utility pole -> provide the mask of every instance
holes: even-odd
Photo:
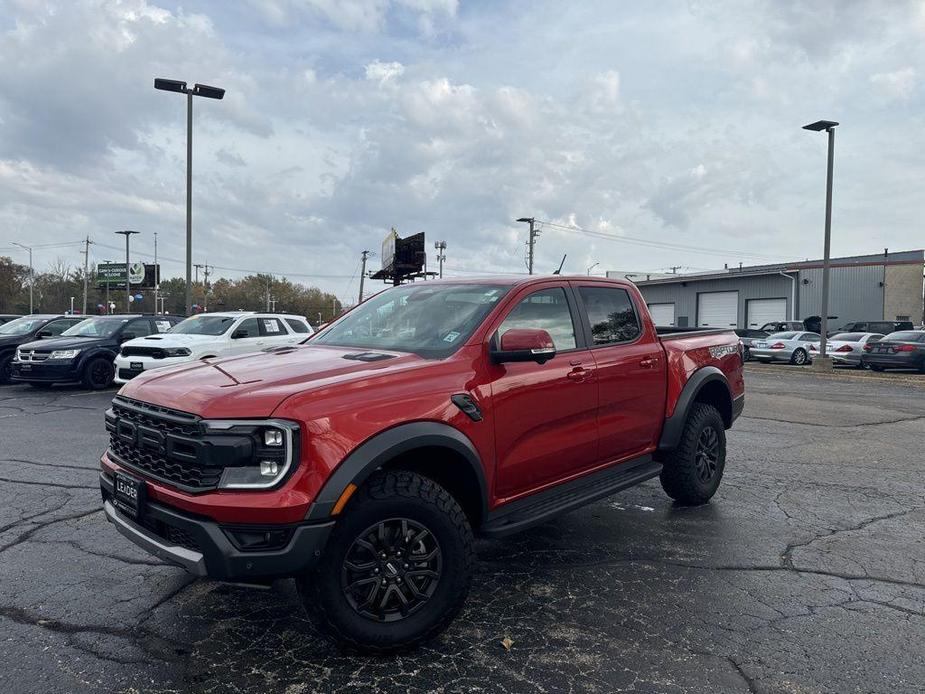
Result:
[[[530,224],[529,225],[529,235],[527,244],[528,248],[528,274],[533,275],[534,255],[536,237],[541,233],[535,229],[535,218],[533,217],[528,218],[523,217],[516,220],[516,221]]]
[[[439,278],[442,279],[443,277],[443,264],[446,259],[445,250],[446,252],[447,245],[445,241],[436,241],[435,244],[435,249],[438,251],[437,258],[439,266]]]
[[[270,312],[271,295],[270,292],[271,282],[272,276],[268,275],[266,285],[266,312]]]
[[[202,266],[202,264],[194,264],[195,271],[195,275],[194,284],[198,284],[199,282],[199,271]]]
[[[204,271],[204,290],[203,307],[203,311],[207,311],[208,305],[209,281],[209,277],[214,267],[210,266],[207,263],[203,265]]]
[[[82,314],[87,316],[88,292],[88,266],[89,246],[91,242],[88,235],[85,240],[84,259],[83,286],[83,299]]]
[[[158,303],[159,281],[160,280],[159,273],[159,269],[157,257],[157,240],[158,232],[154,232],[154,263],[155,271],[154,302],[155,314],[158,314]]]
[[[332,297],[332,322],[336,317],[336,297]]]
[[[126,295],[126,313],[131,313],[131,299],[130,276],[130,265],[129,256],[130,236],[141,232],[129,230],[115,231],[115,234],[125,235],[126,244],[125,267]]]
[[[362,303],[364,291],[364,284],[366,273],[366,266],[367,260],[370,254],[370,250],[363,250],[361,254],[362,270],[361,268],[359,294],[358,303]]]
[[[672,274],[677,274],[677,271],[683,266],[670,266],[669,269],[670,269]]]
[[[30,303],[29,312],[31,315],[34,311],[34,301],[33,303],[34,285],[33,257],[32,248],[16,242],[10,242],[14,245],[28,251],[29,255],[29,275],[30,279],[29,288],[29,299]]]

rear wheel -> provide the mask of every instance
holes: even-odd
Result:
[[[664,459],[660,481],[665,492],[672,498],[685,505],[697,505],[705,503],[714,495],[721,481],[725,465],[726,449],[725,428],[722,416],[714,406],[703,403],[695,403],[692,407],[678,446]]]
[[[468,592],[474,562],[473,537],[467,518],[455,499],[443,488],[428,478],[406,471],[378,472],[354,495],[332,533],[318,568],[296,580],[306,609],[324,631],[348,648],[374,653],[386,653],[411,649],[441,633],[459,612]]]
[[[790,360],[791,364],[798,365],[803,365],[807,362],[808,356],[806,351],[801,348],[797,348],[793,353]]]
[[[107,387],[112,383],[114,375],[114,368],[112,362],[104,357],[97,357],[92,360],[86,365],[83,378],[83,385],[87,388],[94,390],[101,390]]]

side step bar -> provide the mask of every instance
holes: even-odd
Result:
[[[558,486],[537,495],[505,505],[491,513],[478,532],[486,537],[499,537],[514,533],[563,513],[570,511],[639,484],[661,474],[662,464],[652,461],[651,456],[645,456],[634,461],[629,461]]]

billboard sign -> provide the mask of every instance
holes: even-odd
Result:
[[[392,228],[383,241],[381,247],[381,269],[387,271],[391,271],[395,256],[396,242],[399,238],[396,230]]]
[[[99,288],[125,289],[126,263],[98,263],[97,268],[97,280]],[[158,267],[153,264],[137,263],[130,263],[129,268],[129,281],[132,288],[141,289],[154,289],[159,274]]]

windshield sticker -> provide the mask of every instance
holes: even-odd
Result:
[[[448,333],[444,338],[444,342],[452,343],[459,337],[460,333],[455,331]]]
[[[277,327],[276,329],[275,321],[271,319],[264,319],[263,322],[264,328],[267,332],[272,333],[277,332]]]
[[[171,327],[170,321],[155,321],[158,332],[167,332]]]

